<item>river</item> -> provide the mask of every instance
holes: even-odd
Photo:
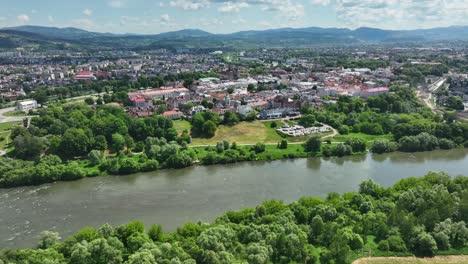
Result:
[[[330,192],[343,192],[357,190],[359,183],[371,177],[383,186],[391,186],[400,179],[410,176],[421,176],[430,171],[445,171],[452,175],[468,174],[468,149],[456,149],[455,150],[418,153],[393,153],[381,155],[366,155],[324,159],[315,158],[264,162],[249,162],[227,165],[194,167],[181,170],[170,170],[136,174],[129,176],[107,176],[85,179],[73,182],[61,182],[39,186],[8,189],[0,189],[0,248],[30,247],[36,245],[38,234],[44,230],[59,231],[62,237],[66,237],[86,226],[98,227],[107,222],[114,226],[138,219],[144,221],[148,225],[154,223],[162,224],[165,231],[172,231],[186,222],[209,221],[226,211],[252,207],[268,199],[279,199],[290,202],[304,196],[317,196],[324,197]]]

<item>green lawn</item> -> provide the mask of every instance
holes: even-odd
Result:
[[[10,130],[15,126],[22,123],[21,121],[14,121],[16,122],[0,123],[0,149],[4,149],[6,145],[9,141],[9,136],[11,132]]]
[[[239,144],[254,144],[259,142],[266,143],[275,143],[280,142],[282,138],[274,129],[270,128],[267,124],[260,121],[255,121],[253,122],[242,122],[236,125],[232,126],[227,126],[223,125],[219,126],[214,137],[208,139],[206,138],[194,138],[192,144],[193,145],[214,145],[218,142],[225,140]]]
[[[4,116],[26,116],[27,114],[26,112],[22,111],[10,111],[5,113],[4,112]]]
[[[307,136],[301,137],[292,137],[279,134],[276,129],[284,125],[284,123],[280,121],[253,121],[255,122],[242,122],[233,126],[227,126],[223,125],[219,126],[214,137],[208,139],[206,138],[193,138],[192,146],[209,145],[216,145],[216,143],[225,140],[231,143],[235,142],[238,144],[254,144],[258,143],[275,144],[284,139],[291,143],[299,143],[307,141]],[[271,125],[274,122],[277,124],[277,128],[272,128]],[[323,136],[325,136],[332,133],[324,133]],[[176,123],[175,126],[177,129]]]
[[[180,135],[184,130],[186,130],[190,131],[191,127],[191,123],[185,120],[174,120],[173,123],[174,127]]]
[[[388,135],[371,135],[360,133],[351,133],[347,135],[340,135],[330,138],[329,139],[333,142],[345,142],[348,138],[353,137],[359,138],[363,139],[367,143],[380,139],[386,139],[390,140],[392,139],[392,135],[386,134]]]
[[[304,150],[303,146],[300,144],[290,144],[287,149],[280,149],[275,145],[266,145],[264,152],[257,154],[257,160],[274,160],[292,158],[304,158],[308,156],[308,155]],[[195,152],[196,152],[199,159],[202,159],[208,152],[208,147],[194,147]],[[243,149],[246,153],[250,153],[252,146],[239,146],[238,144],[238,149]],[[214,147],[209,147],[212,148]]]

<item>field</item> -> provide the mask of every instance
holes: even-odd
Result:
[[[15,126],[22,123],[17,121],[15,122],[0,123],[0,149],[4,149],[9,140],[9,136],[11,132],[10,130]]]
[[[4,112],[4,116],[26,116],[27,114],[26,112],[20,111],[10,111],[5,113]]]
[[[287,149],[281,149],[277,148],[276,144],[272,145],[266,145],[264,152],[257,154],[257,160],[275,160],[291,158],[304,158],[309,156],[304,150],[303,146],[300,144],[289,144]],[[198,155],[201,160],[208,152],[207,149],[210,147],[194,147],[194,149]],[[245,145],[243,146],[238,145],[238,149],[244,149],[248,154],[251,150],[252,146]]]
[[[180,134],[185,130],[186,130],[190,131],[191,127],[191,123],[185,120],[176,120],[174,121],[173,122],[174,128],[176,129],[179,134]]]
[[[391,140],[393,136],[389,135],[371,135],[360,133],[350,133],[347,135],[339,135],[331,138],[329,139],[333,142],[345,142],[348,138],[353,137],[360,138],[366,142],[367,143],[377,140],[382,139],[386,139]]]
[[[301,142],[306,141],[304,137],[299,137],[295,138],[291,137],[283,137],[277,133],[275,128],[271,128],[271,123],[274,121],[261,122],[263,121],[255,121],[253,122],[242,122],[233,126],[227,126],[223,125],[219,126],[217,131],[214,137],[208,139],[204,138],[194,138],[192,144],[193,146],[208,145],[216,145],[216,143],[225,140],[239,144],[254,144],[258,143],[275,144],[281,141],[282,139],[286,139],[290,142]],[[276,121],[277,125],[282,127],[282,122]]]
[[[433,258],[426,258],[404,257],[379,257],[365,258],[359,259],[353,262],[353,264],[464,264],[468,263],[468,256],[437,256]]]

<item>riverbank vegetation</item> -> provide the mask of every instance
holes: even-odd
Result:
[[[166,233],[160,225],[155,224],[146,229],[143,223],[136,221],[113,228],[108,223],[99,228],[88,227],[61,241],[59,233],[48,231],[42,232],[36,249],[4,250],[0,253],[0,263],[124,263],[128,264],[145,263],[256,263],[333,263],[337,264],[348,263],[365,256],[406,256],[429,257],[437,255],[466,255],[468,251],[468,228],[465,221],[468,217],[468,178],[460,176],[453,178],[446,174],[433,172],[423,177],[403,179],[388,189],[369,179],[359,184],[359,191],[342,194],[331,193],[324,199],[317,197],[305,197],[289,204],[275,200],[266,201],[256,207],[223,213],[212,224],[198,223],[188,223],[171,233]]]
[[[434,114],[416,99],[413,89],[393,85],[392,93],[371,97],[366,102],[358,98],[340,97],[334,102],[319,107],[301,106],[301,119],[294,121],[260,121],[230,113],[222,117],[212,111],[195,114],[191,120],[174,122],[157,114],[137,119],[130,117],[122,108],[108,105],[89,106],[84,103],[53,104],[39,110],[28,128],[18,126],[7,132],[4,140],[11,142],[8,155],[16,160],[0,159],[0,187],[8,187],[39,184],[61,180],[73,180],[105,174],[120,175],[159,169],[182,168],[198,164],[208,165],[263,160],[288,159],[304,157],[341,156],[366,153],[369,149],[374,153],[384,153],[398,150],[407,152],[422,151],[468,146],[468,123],[455,122]],[[276,128],[285,122],[314,125],[326,124],[339,131],[340,135],[325,139],[322,134],[293,138],[277,133]]]

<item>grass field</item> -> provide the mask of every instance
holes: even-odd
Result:
[[[259,143],[275,144],[279,142],[283,139],[286,139],[290,142],[301,142],[305,141],[306,137],[283,137],[276,132],[276,128],[271,128],[271,123],[274,121],[268,121],[264,122],[260,121],[255,121],[253,122],[242,122],[233,126],[225,126],[223,125],[219,126],[217,131],[214,137],[208,139],[204,138],[194,138],[192,144],[193,146],[202,145],[216,145],[216,143],[225,140],[239,144],[254,144]],[[283,125],[281,121],[276,121],[279,127]]]
[[[264,152],[257,154],[257,160],[275,160],[293,158],[301,158],[308,157],[308,154],[304,150],[303,146],[300,144],[290,144],[287,149],[280,149],[275,145],[266,145]],[[195,150],[199,158],[201,159],[208,153],[207,149],[210,147],[194,147],[193,149]],[[239,146],[238,144],[238,149],[244,149],[246,153],[250,153],[252,146]]]
[[[333,142],[345,142],[348,138],[353,137],[359,138],[363,139],[367,143],[380,139],[386,139],[391,140],[393,136],[389,135],[371,135],[360,133],[351,133],[347,135],[339,135],[331,138],[329,139]]]
[[[27,114],[26,112],[20,111],[10,111],[5,113],[4,112],[4,116],[26,116]]]
[[[0,123],[0,149],[4,149],[9,140],[9,136],[11,132],[10,130],[15,126],[22,123],[21,121],[18,121],[14,122]]]
[[[191,127],[191,123],[185,120],[174,120],[173,123],[174,127],[180,135],[184,130],[186,130],[190,131]]]
[[[427,258],[405,257],[377,257],[365,258],[359,259],[353,262],[353,264],[464,264],[468,263],[468,256],[437,256],[433,258]]]
[[[236,125],[232,126],[227,126],[223,125],[219,126],[214,137],[208,139],[204,138],[194,138],[192,144],[195,145],[214,145],[218,142],[225,140],[239,144],[254,144],[259,142],[266,143],[276,143],[282,140],[280,135],[276,133],[275,129],[268,129],[265,124],[259,121],[252,122],[242,122]]]

